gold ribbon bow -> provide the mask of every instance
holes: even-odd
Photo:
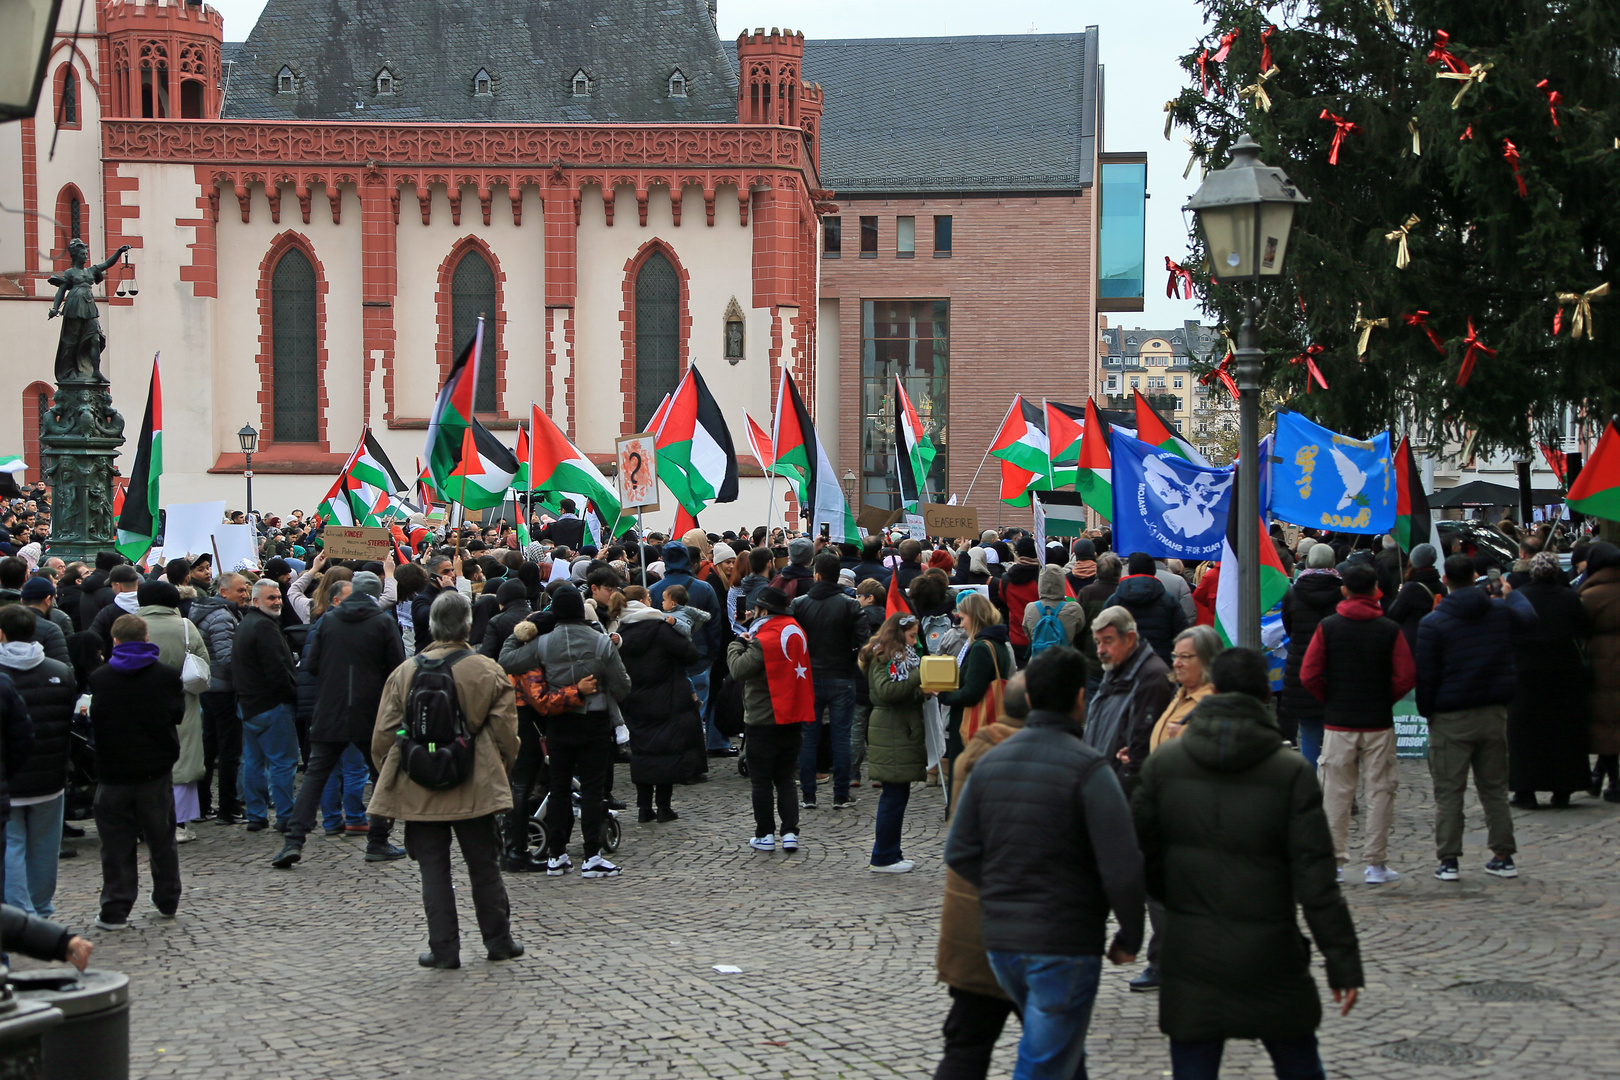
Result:
[[[1556,297],[1561,309],[1565,305],[1574,304],[1575,308],[1572,320],[1571,338],[1578,341],[1587,333],[1588,327],[1592,328],[1591,338],[1595,341],[1595,326],[1590,301],[1607,295],[1610,290],[1610,283],[1604,283],[1583,293],[1557,292]]]
[[[1364,318],[1361,313],[1361,308],[1359,304],[1354,328],[1359,332],[1358,351],[1358,358],[1364,360],[1368,351],[1371,330],[1377,327],[1387,328],[1389,324],[1388,317],[1375,320]]]
[[[1412,138],[1412,152],[1414,156],[1421,156],[1421,139],[1420,130],[1417,124],[1417,117],[1412,117],[1407,126]]]
[[[1264,111],[1269,112],[1271,108],[1271,101],[1264,87],[1266,81],[1279,73],[1279,68],[1273,65],[1270,69],[1261,74],[1258,78],[1256,83],[1241,88],[1239,92],[1240,97],[1253,97],[1255,101]]]
[[[1173,109],[1175,103],[1173,99],[1165,103],[1163,109],[1166,115],[1164,130],[1164,137],[1166,141],[1170,140],[1172,127],[1174,122]]]
[[[1203,160],[1206,151],[1198,145],[1190,138],[1184,137],[1183,141],[1189,146],[1191,153],[1186,167],[1183,174],[1183,179],[1187,179],[1194,164]]]
[[[1494,66],[1493,62],[1485,62],[1472,65],[1467,73],[1446,71],[1437,74],[1437,78],[1456,80],[1462,83],[1451,105],[1453,110],[1458,109],[1468,90],[1476,84],[1482,84],[1487,74]]]
[[[1396,268],[1404,270],[1410,264],[1410,258],[1408,244],[1409,231],[1421,220],[1418,215],[1412,213],[1401,227],[1385,234],[1386,241],[1398,241],[1398,248],[1395,260]]]
[[[1393,25],[1395,22],[1395,14],[1391,0],[1380,0],[1381,5],[1388,21]]]

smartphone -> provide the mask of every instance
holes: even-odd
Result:
[[[830,522],[823,521],[820,525],[820,535],[823,540],[827,540],[830,539]]]

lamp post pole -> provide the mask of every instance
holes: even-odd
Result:
[[[238,432],[239,445],[245,456],[245,464],[244,475],[246,483],[246,513],[251,525],[251,519],[253,511],[252,490],[252,457],[256,448],[258,433],[249,423]]]
[[[1260,549],[1258,432],[1260,383],[1264,353],[1258,346],[1258,335],[1255,323],[1259,309],[1259,300],[1251,296],[1246,300],[1245,315],[1239,331],[1238,347],[1234,352],[1235,377],[1239,390],[1240,416],[1240,451],[1237,490],[1239,583],[1239,646],[1256,650],[1260,649]]]

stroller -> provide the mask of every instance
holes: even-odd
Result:
[[[66,820],[84,820],[92,817],[95,792],[98,783],[92,728],[87,719],[75,715],[70,732],[67,781],[65,787],[65,799],[64,816]]]
[[[531,858],[542,862],[550,850],[550,841],[545,819],[548,810],[550,793],[549,789],[528,821],[528,843]],[[616,852],[622,840],[622,828],[617,810],[607,809],[604,817],[600,841],[602,851],[608,854]],[[582,808],[579,779],[574,777],[571,784],[571,799],[573,815],[576,821],[580,820]]]

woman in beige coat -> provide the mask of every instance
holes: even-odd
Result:
[[[139,605],[137,612],[147,623],[150,642],[159,646],[159,662],[179,669],[183,667],[188,654],[197,659],[205,679],[210,665],[204,634],[179,612],[179,605],[185,597],[175,586],[164,580],[141,584],[137,594]],[[201,817],[198,783],[205,773],[200,692],[187,687],[185,694],[185,714],[178,729],[179,755],[171,771],[176,814],[176,842],[183,843],[196,839],[188,823]]]
[[[496,818],[513,807],[508,775],[519,748],[514,690],[499,664],[470,650],[471,604],[461,592],[447,591],[433,600],[427,627],[417,627],[418,636],[431,632],[433,643],[393,672],[384,687],[372,740],[373,759],[382,762],[368,811],[373,815],[403,820],[406,851],[419,864],[430,949],[419,956],[419,964],[431,968],[459,969],[459,927],[450,872],[450,839],[453,831],[467,866],[476,916],[489,961],[499,961],[521,956],[524,948],[510,937],[509,902],[499,870],[500,841]],[[460,653],[451,670],[461,711],[474,748],[472,775],[456,787],[436,791],[420,786],[401,770],[398,739],[412,682],[423,660],[436,661]]]

